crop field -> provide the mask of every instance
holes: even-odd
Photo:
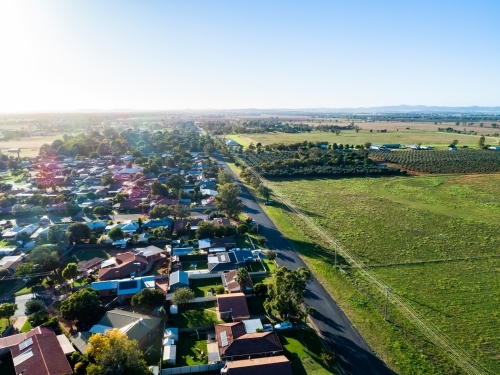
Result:
[[[273,182],[286,196],[368,265],[397,294],[401,296],[413,307],[492,373],[500,373],[500,334],[500,279],[498,275],[500,260],[497,249],[500,238],[498,227],[500,220],[500,197],[498,193],[500,175],[441,176],[392,177],[386,178],[302,180]],[[329,255],[316,258],[315,262],[329,262]]]
[[[370,157],[374,159],[399,165],[403,168],[413,171],[431,173],[483,173],[500,172],[500,152],[493,150],[471,150],[464,149],[454,151],[440,150],[424,151],[420,150],[414,151],[408,150],[404,150],[393,152],[388,152],[380,151],[370,152]]]
[[[61,135],[53,135],[49,136],[42,136],[24,137],[17,140],[10,140],[7,142],[0,142],[0,152],[17,157],[17,153],[7,153],[7,150],[13,148],[20,148],[20,157],[33,157],[38,155],[40,147],[45,143],[51,144],[55,139],[61,139]]]
[[[428,125],[428,130],[419,129],[413,130],[400,129],[399,131],[389,128],[389,124],[387,124],[387,133],[380,133],[375,130],[370,133],[368,130],[364,129],[357,132],[353,130],[346,131],[342,130],[338,136],[334,133],[316,131],[300,133],[283,133],[279,132],[230,135],[225,135],[226,138],[230,138],[246,147],[252,142],[256,144],[260,142],[264,145],[274,143],[281,143],[288,144],[306,141],[315,142],[321,142],[326,141],[330,143],[362,145],[369,141],[373,144],[397,143],[402,145],[415,144],[429,145],[439,149],[446,149],[453,140],[458,140],[457,146],[477,147],[480,135],[470,135],[440,132],[437,131],[437,126],[433,125]],[[485,144],[498,145],[500,138],[492,136],[486,136]],[[493,134],[498,130],[490,128],[488,133],[483,127],[480,134]],[[412,124],[406,123],[406,126],[412,127]],[[479,128],[474,128],[475,131],[479,132]],[[459,131],[464,129],[458,126]]]

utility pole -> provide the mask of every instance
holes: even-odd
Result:
[[[383,289],[385,289],[386,296],[385,307],[385,319],[387,322],[388,318],[388,297],[391,290],[391,287],[387,286]]]

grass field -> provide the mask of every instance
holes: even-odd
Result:
[[[193,304],[188,304],[179,308],[179,313],[173,316],[173,326],[180,328],[211,327],[218,323],[217,316],[215,312],[215,304],[212,302],[207,302],[203,303]]]
[[[285,356],[290,360],[294,374],[315,375],[330,374],[335,373],[332,369],[328,368],[322,361],[320,357],[320,353],[322,345],[313,329],[294,329],[293,330],[283,331],[279,333],[280,339],[284,349]]]
[[[177,361],[176,366],[190,366],[204,364],[208,363],[207,350],[207,340],[205,334],[201,334],[199,340],[197,334],[193,332],[194,333],[183,333],[180,338],[177,344]]]
[[[7,153],[7,150],[11,148],[21,148],[20,155],[22,157],[33,157],[38,155],[40,147],[45,143],[51,144],[54,140],[63,138],[61,135],[54,135],[50,136],[25,137],[18,140],[10,140],[6,142],[0,142],[0,152]],[[17,157],[17,153],[8,153],[9,154]]]
[[[337,237],[341,242],[374,270],[394,292],[405,298],[410,304],[492,373],[500,373],[500,338],[497,333],[500,328],[500,315],[498,307],[500,284],[498,273],[500,262],[496,249],[500,234],[497,229],[500,218],[500,200],[497,187],[500,182],[500,175],[452,176],[366,179],[306,180],[275,183],[297,206],[305,211],[323,228]],[[306,250],[305,255],[312,268],[326,275],[330,272],[332,255],[319,247]],[[282,226],[294,226],[293,222],[278,216],[278,208],[266,207]],[[347,302],[355,308],[367,304],[366,298],[349,297]],[[387,356],[397,356],[399,349],[394,347],[385,348]],[[368,334],[368,341],[376,347],[378,343],[370,340],[383,340]],[[335,279],[326,278],[323,282],[329,283],[331,288],[335,288]],[[423,365],[422,369],[414,373],[433,373]],[[432,351],[424,342],[422,347]],[[432,353],[425,352],[438,362]],[[318,194],[324,198],[318,202]]]
[[[314,142],[327,141],[331,144],[335,143],[339,144],[362,145],[368,142],[375,144],[397,143],[402,145],[413,144],[431,145],[438,149],[444,149],[454,140],[458,140],[458,146],[477,147],[478,141],[480,136],[437,132],[437,126],[433,125],[428,125],[428,130],[419,129],[411,130],[402,129],[398,131],[394,129],[390,130],[386,133],[370,132],[366,130],[362,130],[357,133],[354,130],[350,131],[341,131],[340,135],[336,135],[332,133],[313,131],[309,133],[270,133],[227,135],[224,137],[232,139],[246,147],[252,142],[256,144],[260,142],[264,145],[274,143],[281,143],[288,144],[306,141]],[[491,136],[486,138],[486,144],[498,145],[500,138]],[[497,131],[490,128],[488,134],[492,134]],[[463,131],[463,128],[459,127],[457,128]],[[412,127],[411,123],[406,125]],[[479,132],[478,128],[473,129]],[[484,128],[480,130],[484,132]]]

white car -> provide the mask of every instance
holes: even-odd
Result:
[[[291,322],[283,322],[276,324],[274,327],[274,329],[278,330],[291,329],[293,326]]]

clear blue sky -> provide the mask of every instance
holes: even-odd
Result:
[[[40,110],[105,109],[272,108],[350,107],[407,104],[443,105],[500,105],[500,28],[499,23],[500,1],[379,0],[353,1],[274,1],[164,0],[160,1],[58,0],[1,0],[0,8],[0,112]]]

